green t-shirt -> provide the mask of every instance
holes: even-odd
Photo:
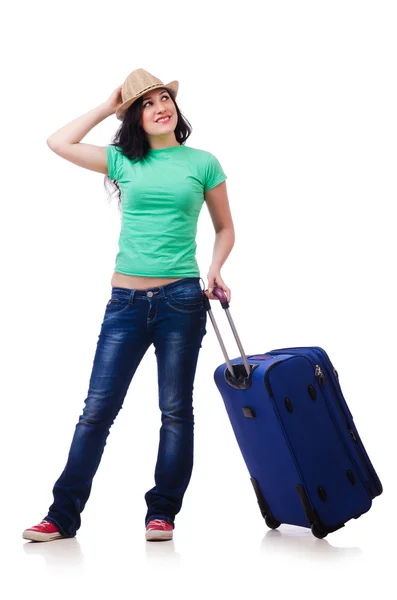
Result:
[[[156,150],[150,149],[147,156],[135,163],[124,155],[119,147],[110,145],[106,146],[108,162],[108,173],[111,180],[117,180],[121,193],[121,208],[122,222],[119,239],[119,251],[116,257],[115,270],[122,274],[152,277],[199,277],[200,273],[195,255],[196,243],[197,222],[204,200],[204,192],[216,186],[227,178],[217,158],[210,152],[182,145]]]

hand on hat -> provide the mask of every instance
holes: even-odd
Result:
[[[118,86],[112,93],[109,97],[105,104],[111,111],[112,109],[112,113],[115,113],[117,108],[122,102],[121,92],[122,86]]]

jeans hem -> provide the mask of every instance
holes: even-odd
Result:
[[[45,519],[46,520],[50,522],[57,527],[57,528],[62,535],[66,537],[75,537],[76,534],[71,535],[67,534],[61,525],[56,520],[51,517],[46,516]]]

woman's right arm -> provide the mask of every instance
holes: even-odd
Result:
[[[106,102],[99,105],[93,109],[72,121],[47,138],[47,144],[56,154],[77,165],[88,169],[108,175],[108,168],[106,146],[99,146],[80,142],[92,128],[109,116],[115,113],[117,107],[121,100],[121,87],[115,90]]]

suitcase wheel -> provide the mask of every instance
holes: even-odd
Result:
[[[326,537],[328,533],[324,533],[318,529],[318,527],[313,523],[311,527],[312,534],[317,538],[322,539]]]
[[[266,525],[271,529],[276,529],[282,524],[274,518],[268,515],[266,515],[265,518]]]

